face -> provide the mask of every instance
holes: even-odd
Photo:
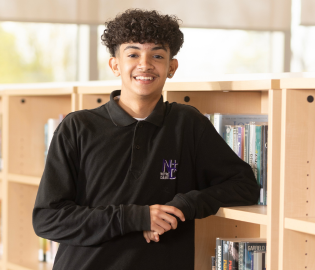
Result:
[[[170,59],[170,52],[169,47],[164,47],[161,45],[156,45],[153,43],[146,43],[142,44],[138,43],[124,43],[126,44],[121,44],[116,56],[109,59],[109,64],[116,77],[121,76],[122,82],[122,92],[128,92],[128,96],[149,97],[157,97],[159,98],[167,77],[173,77],[178,65],[177,59]],[[169,75],[171,72],[173,76]]]

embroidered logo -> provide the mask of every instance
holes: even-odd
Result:
[[[177,167],[178,163],[176,163],[176,159],[173,163],[172,160],[166,161],[168,160],[163,159],[162,173],[161,171],[160,175],[160,179],[172,179],[170,180],[176,179],[176,177],[175,173],[177,170],[176,165]]]

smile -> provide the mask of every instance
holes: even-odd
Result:
[[[152,81],[156,78],[152,77],[148,77],[139,76],[137,77],[133,77],[137,80],[148,81]]]

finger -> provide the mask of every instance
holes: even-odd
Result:
[[[150,243],[150,239],[148,235],[150,232],[146,231],[143,231],[144,238],[146,239],[147,243]]]
[[[172,227],[170,224],[160,217],[158,216],[154,218],[153,219],[153,225],[151,226],[151,230],[154,231],[159,232],[157,233],[162,234],[166,231],[168,231],[173,228]]]
[[[159,234],[157,232],[153,232],[152,234],[156,241],[157,243],[159,240]]]
[[[160,210],[163,210],[165,212],[170,213],[175,215],[181,219],[181,221],[185,221],[185,217],[181,210],[173,206],[163,205],[160,208]]]
[[[158,216],[171,226],[170,228],[168,225],[168,229],[165,231],[168,231],[170,229],[176,229],[178,224],[176,217],[173,216],[165,212],[161,211]],[[163,227],[164,229],[166,228],[164,227]]]
[[[148,238],[153,241],[158,242],[159,238],[156,238],[154,232],[152,231],[148,231]]]

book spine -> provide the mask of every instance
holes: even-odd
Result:
[[[262,125],[261,128],[261,159],[260,164],[261,162],[260,172],[261,186],[260,201],[260,205],[264,205],[264,153],[265,131],[266,125]]]
[[[231,241],[229,241],[228,248],[228,270],[232,270],[233,260],[232,248],[233,242]]]
[[[235,126],[233,126],[233,149],[236,154],[238,154],[238,142],[237,127]]]
[[[244,266],[245,264],[244,270],[251,270],[251,254],[255,252],[253,251],[266,251],[266,243],[262,243],[264,242],[259,243],[245,242],[244,245],[244,254],[245,252],[244,261]]]
[[[266,125],[265,128],[264,133],[265,141],[263,147],[264,156],[263,163],[263,168],[264,172],[263,179],[263,205],[267,205],[267,170],[268,166],[267,162],[268,152],[268,125]]]
[[[215,256],[211,256],[211,270],[216,270],[216,260]]]
[[[249,124],[245,124],[245,139],[244,150],[244,154],[245,162],[249,163],[249,126],[250,128]]]
[[[229,261],[231,261],[231,270],[238,270],[239,258],[239,242],[234,241],[230,241],[230,254]]]
[[[223,269],[221,270],[228,270],[228,255],[229,241],[225,240],[222,241],[223,251],[223,255],[222,253],[223,261]]]
[[[223,126],[221,129],[222,121],[222,115],[220,114],[216,114],[215,112],[214,117],[214,126],[217,131],[222,137],[223,139],[224,137],[222,133],[224,132],[222,132]]]
[[[245,160],[245,156],[244,152],[245,144],[245,126],[242,126],[242,135],[241,139],[242,141],[241,148],[242,158],[241,156],[242,160],[246,161]]]
[[[237,147],[238,149],[238,153],[237,153],[240,159],[241,158],[242,160],[242,128],[243,127],[239,126],[237,128],[237,137],[238,143],[237,141],[238,147]]]
[[[255,141],[255,173],[258,185],[261,187],[260,168],[261,170],[261,125],[256,125],[256,131],[255,129],[256,134]],[[257,204],[260,204],[261,201],[259,197]],[[260,188],[260,195],[262,192],[262,188]]]
[[[255,161],[255,125],[252,121],[250,124],[250,133],[249,152],[249,164],[251,167],[254,173],[255,173],[254,167]],[[256,175],[255,176],[256,178]]]
[[[216,241],[216,270],[222,270],[222,240],[219,238],[217,238]]]
[[[226,143],[230,146],[231,149],[233,149],[233,146],[229,143],[231,142],[230,137],[231,135],[232,137],[232,132],[231,125],[226,125],[225,128],[226,129],[225,138]]]
[[[239,244],[239,259],[238,270],[244,270],[244,244],[245,243],[241,242]]]
[[[255,260],[254,255],[252,252],[250,260],[251,266],[251,268],[249,269],[254,270],[254,262]]]

